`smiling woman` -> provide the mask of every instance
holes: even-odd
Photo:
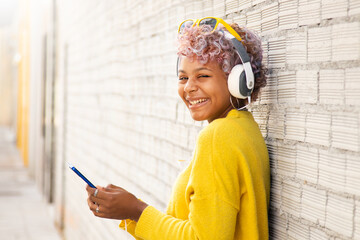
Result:
[[[219,18],[205,18],[198,20],[187,20],[179,26],[178,73],[178,92],[194,120],[199,121],[207,120],[209,124],[200,133],[197,139],[193,158],[185,170],[179,175],[174,187],[166,214],[139,200],[133,195],[122,188],[111,185],[105,188],[99,187],[97,192],[88,186],[88,205],[96,216],[105,218],[126,219],[119,225],[137,239],[159,240],[172,239],[176,240],[197,239],[228,239],[268,239],[268,211],[270,187],[270,179],[269,160],[266,146],[258,126],[251,114],[246,108],[248,101],[255,101],[260,90],[266,83],[264,69],[262,63],[262,52],[259,38],[253,33],[234,24],[232,27]]]

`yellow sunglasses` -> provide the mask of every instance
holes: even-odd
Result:
[[[220,22],[229,32],[229,33],[239,41],[241,41],[242,40],[240,36],[230,25],[226,23],[223,19],[214,17],[204,17],[206,18],[196,19],[189,19],[182,22],[179,26],[178,30],[178,34],[182,34],[183,29],[187,27],[192,27],[197,26],[208,25],[210,26],[212,30],[209,32],[212,32],[216,30]]]

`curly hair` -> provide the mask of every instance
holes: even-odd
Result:
[[[228,76],[234,65],[241,64],[239,56],[232,44],[225,36],[224,31],[228,31],[224,28],[219,28],[215,32],[210,32],[210,26],[206,25],[203,25],[199,27],[188,27],[182,30],[184,31],[178,37],[178,57],[184,56],[197,59],[200,63],[205,64],[209,61],[217,61],[224,72]],[[254,74],[255,84],[251,97],[252,102],[257,100],[260,89],[266,85],[266,67],[262,64],[263,54],[260,38],[253,32],[243,27],[241,28],[234,22],[231,26],[240,36],[242,38],[242,42],[249,56],[252,69]]]

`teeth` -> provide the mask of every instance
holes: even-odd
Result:
[[[200,103],[205,101],[208,99],[200,99],[193,101],[189,101],[192,105]]]

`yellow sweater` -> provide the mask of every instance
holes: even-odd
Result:
[[[138,222],[128,221],[128,230],[136,239],[155,240],[179,240],[194,239],[215,240],[228,239],[261,240],[268,239],[268,219],[267,210],[269,202],[270,186],[270,175],[268,154],[266,146],[259,129],[250,112],[233,110],[224,118],[216,119],[201,131],[198,137],[193,158],[188,167],[179,175],[170,200],[166,215],[150,205],[145,209]],[[119,226],[124,229],[124,220]]]

